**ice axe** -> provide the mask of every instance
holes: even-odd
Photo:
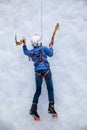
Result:
[[[24,37],[23,35],[21,40],[17,41],[17,35],[15,35],[15,39],[16,45],[22,45],[20,44],[24,43],[25,39],[25,35]]]
[[[56,32],[59,28],[59,23],[57,23],[55,27],[54,31],[52,35],[51,40],[49,44],[49,48],[51,45],[53,46],[55,36]]]
[[[56,32],[59,28],[59,23],[57,23],[54,30],[53,34],[51,38],[51,41],[54,41],[55,36]]]

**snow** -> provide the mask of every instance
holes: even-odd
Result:
[[[30,44],[30,37],[36,33],[40,34],[41,29],[40,26],[41,25],[40,20],[41,20],[40,15],[40,1],[36,0],[32,1],[33,0],[14,0],[16,1],[10,0],[0,0],[0,130],[44,130],[87,130],[87,21],[85,21],[87,18],[87,0],[70,0],[64,1],[66,0],[43,1],[43,45],[49,46],[48,45],[55,25],[58,21],[60,24],[60,28],[56,35],[54,47],[54,55],[52,58],[48,58],[51,66],[52,73],[54,86],[55,96],[55,108],[59,115],[59,119],[52,119],[47,112],[48,106],[48,98],[45,81],[43,81],[42,89],[42,93],[39,100],[38,108],[38,112],[41,117],[41,122],[35,122],[29,114],[29,110],[31,106],[33,96],[35,89],[34,72],[33,63],[28,61],[28,57],[24,56],[22,49],[22,46],[16,46],[14,41],[15,33],[17,33],[19,40],[23,35],[26,36],[27,44],[28,48],[32,48]]]

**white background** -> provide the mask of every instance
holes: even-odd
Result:
[[[48,46],[54,28],[57,22],[61,25],[56,35],[54,47],[54,55],[52,58],[48,58],[49,62],[50,62],[53,79],[55,96],[55,108],[59,115],[59,119],[55,120],[51,119],[47,111],[48,109],[48,98],[45,81],[43,82],[42,89],[42,93],[39,100],[38,108],[38,112],[41,118],[41,122],[35,122],[29,114],[29,112],[32,102],[33,95],[35,91],[35,81],[33,63],[28,61],[28,57],[24,55],[22,50],[22,46],[15,46],[15,33],[17,33],[19,40],[23,35],[27,37],[26,38],[27,45],[29,49],[32,49],[30,41],[31,37],[36,33],[41,34],[41,1],[37,0],[31,1],[33,0],[0,0],[0,130],[87,130],[87,20],[87,4],[87,0],[52,0],[54,1],[46,0],[43,1],[43,45]]]

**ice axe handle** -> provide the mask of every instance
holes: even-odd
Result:
[[[56,24],[52,37],[51,36],[51,40],[55,41],[54,40],[56,32],[59,28],[59,23]]]
[[[50,48],[52,44],[53,47],[54,40],[51,40],[50,44],[49,42],[49,46]]]
[[[16,45],[18,45],[17,42],[17,35],[15,35],[15,39]]]

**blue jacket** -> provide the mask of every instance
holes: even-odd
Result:
[[[26,44],[25,46],[24,44],[23,49],[24,54],[30,57],[34,63],[35,71],[42,70],[46,70],[50,69],[50,67],[49,63],[47,59],[47,56],[51,57],[52,55],[53,57],[53,49],[52,48],[48,48],[45,46],[41,46],[43,47],[39,46],[35,47],[31,50],[28,50]],[[40,53],[42,57],[42,60],[40,61],[37,60],[40,58]],[[40,52],[41,49],[41,54]]]

